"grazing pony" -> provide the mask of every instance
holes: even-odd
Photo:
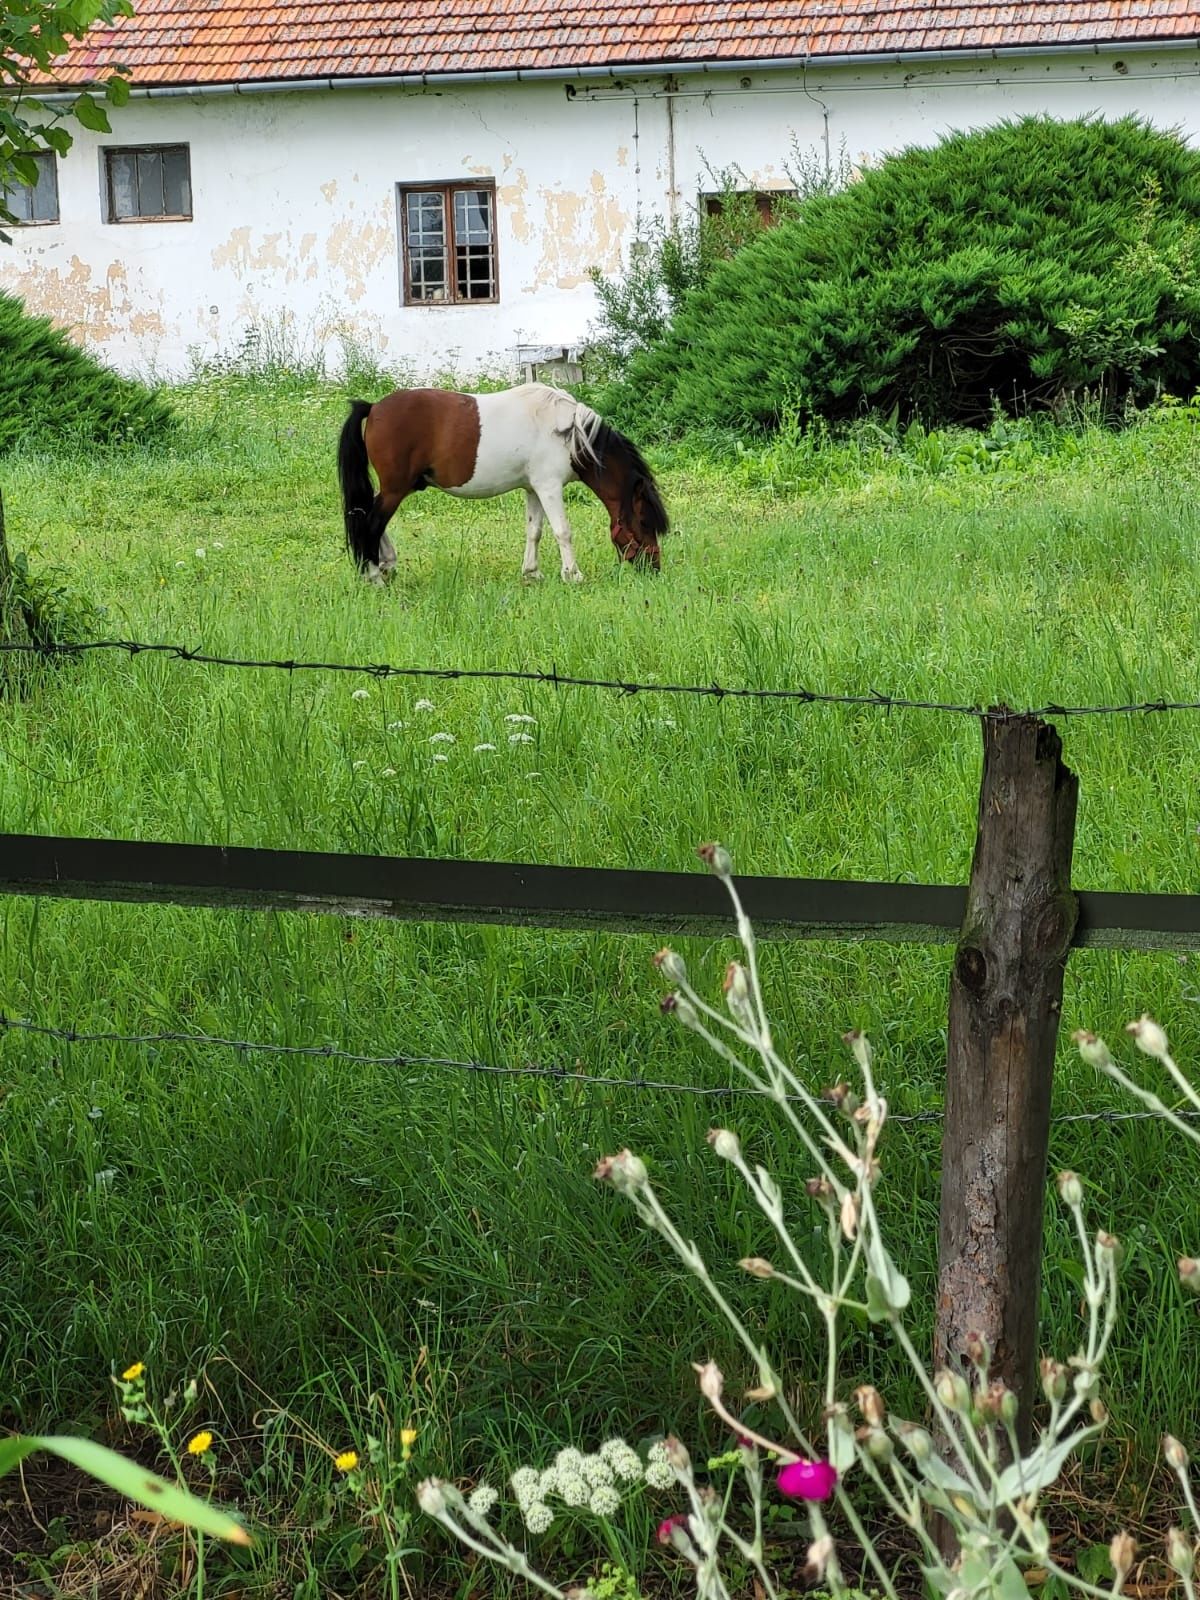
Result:
[[[668,531],[668,517],[652,473],[633,443],[569,394],[545,385],[528,384],[498,393],[475,395],[432,389],[398,390],[377,402],[353,401],[340,437],[338,460],[348,549],[366,578],[379,582],[396,566],[396,553],[384,529],[407,495],[432,486],[457,496],[482,499],[523,487],[526,501],[526,539],[522,577],[539,581],[538,548],[544,521],[548,519],[559,546],[563,581],[582,581],[564,508],[563,485],[578,479],[602,501],[609,513],[611,538],[621,559],[661,568],[659,537]],[[376,493],[368,468],[373,468],[380,484]]]

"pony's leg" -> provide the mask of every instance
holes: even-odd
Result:
[[[528,489],[525,493],[526,511],[526,541],[522,573],[523,579],[528,582],[539,581],[544,577],[539,568],[538,557],[539,544],[543,529],[545,516],[541,501],[536,493]]]
[[[559,545],[561,557],[561,576],[564,582],[582,582],[584,577],[576,562],[570,527],[566,517],[561,483],[555,482],[537,486],[536,492]]]
[[[366,581],[376,584],[383,584],[396,565],[396,551],[384,530],[405,496],[393,492],[377,494],[371,514],[372,533],[378,531],[378,543],[377,560],[367,564],[363,574]]]

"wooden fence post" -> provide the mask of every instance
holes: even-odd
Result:
[[[1037,1319],[1053,1064],[1066,964],[1079,910],[1069,882],[1079,781],[1062,763],[1057,730],[1034,717],[1009,715],[1001,708],[983,721],[984,758],[977,836],[964,920],[951,976],[940,1226],[939,1292],[935,1341],[935,1364],[961,1370],[968,1333],[982,1333],[992,1351],[992,1372],[1019,1396],[1018,1435],[1024,1450],[1030,1441],[1032,1408],[1037,1394]]]

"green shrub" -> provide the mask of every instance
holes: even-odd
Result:
[[[900,153],[840,193],[813,199],[795,220],[763,233],[689,295],[661,340],[634,360],[612,404],[632,422],[772,428],[792,409],[833,420],[874,411],[921,418],[928,425],[987,422],[998,404],[1010,413],[1057,407],[1086,395],[1107,409],[1165,391],[1188,394],[1200,383],[1200,157],[1177,137],[1130,118],[1113,123],[1030,118]]]
[[[55,442],[94,443],[140,442],[163,435],[173,427],[172,412],[156,392],[103,366],[44,318],[28,315],[20,300],[0,291],[0,454],[20,443],[36,446]]]

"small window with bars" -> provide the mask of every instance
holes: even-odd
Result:
[[[37,152],[21,152],[21,164],[32,163],[36,170],[36,181],[30,184],[15,180],[0,190],[0,200],[17,224],[24,226],[57,223],[60,219],[56,157],[52,151]]]
[[[103,150],[106,220],[110,223],[145,221],[183,221],[192,219],[189,147],[185,144],[156,146],[110,147]]]
[[[498,278],[495,230],[495,185],[477,183],[468,185],[449,184],[414,187],[398,186],[402,241],[402,288],[405,305],[495,302],[498,298]]]

